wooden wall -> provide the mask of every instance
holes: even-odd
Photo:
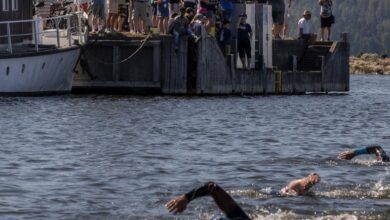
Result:
[[[33,14],[32,13],[32,0],[17,0],[18,2],[18,10],[16,11],[12,11],[12,0],[7,0],[9,3],[9,11],[3,11],[3,0],[0,0],[0,21],[24,20],[26,20],[32,19]],[[15,24],[11,25],[11,34],[19,34],[30,33],[32,32],[32,28],[31,24],[27,23],[22,23],[24,24]],[[31,36],[26,36],[24,37],[15,37],[12,39],[13,43],[17,42],[21,42],[24,39],[31,39]],[[7,29],[6,25],[2,24],[0,24],[0,35],[6,35],[7,33]],[[1,38],[0,43],[7,43],[7,39],[5,38]]]

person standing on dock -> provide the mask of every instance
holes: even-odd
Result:
[[[220,3],[222,11],[222,18],[223,22],[225,20],[231,21],[231,17],[234,7],[233,1],[231,0],[220,0]]]
[[[225,20],[224,19],[222,28],[219,30],[217,38],[218,39],[218,43],[225,58],[225,60],[230,53],[231,37],[230,25],[230,21],[229,20]]]
[[[149,2],[149,0],[133,0],[134,6],[133,4],[134,9],[133,14],[134,25],[135,27],[134,28],[137,33],[148,33],[151,25],[151,6]]]
[[[159,26],[160,33],[165,34],[167,33],[168,22],[169,18],[169,10],[168,6],[169,0],[158,0],[156,1],[155,1],[157,8],[158,28]]]
[[[273,27],[273,37],[276,39],[281,39],[281,34],[283,29],[284,21],[285,8],[285,4],[284,0],[268,0],[268,3],[272,5],[272,9]]]
[[[228,219],[233,220],[249,220],[251,219],[232,197],[220,186],[213,182],[208,182],[202,186],[193,189],[187,193],[177,197],[171,200],[165,204],[166,209],[170,212],[174,214],[182,213],[186,209],[188,204],[192,201],[198,198],[206,196],[211,196],[219,208],[225,215]],[[320,182],[320,177],[317,173],[312,173],[306,177],[296,180],[291,181],[288,185],[278,192],[277,194],[281,196],[286,195],[303,195],[307,194],[312,187],[316,184]],[[228,220],[225,218],[219,218],[219,220]]]
[[[172,15],[174,13],[179,13],[180,9],[181,0],[169,0],[169,15]]]
[[[183,0],[183,7],[187,8],[191,8],[195,10],[196,8],[197,0]]]
[[[125,19],[127,16],[127,9],[126,0],[119,0],[118,3],[119,4],[118,9],[118,17],[117,26],[115,27],[118,32],[123,32],[123,26]]]
[[[331,29],[332,24],[334,24],[334,21],[335,19],[332,13],[332,8],[333,4],[332,0],[319,0],[319,4],[321,7],[321,11],[320,15],[321,19],[321,41],[326,41],[324,40],[330,41]],[[326,35],[325,33],[326,31]]]
[[[348,150],[343,152],[339,154],[339,158],[341,159],[350,160],[356,156],[366,154],[375,154],[378,161],[385,162],[390,162],[390,158],[385,152],[381,146],[374,145],[374,146],[363,147],[358,149],[352,150]]]
[[[106,21],[106,32],[108,33],[112,33],[110,32],[114,31],[114,27],[117,25],[118,17],[118,9],[119,3],[118,5],[118,0],[107,0],[106,4],[108,7],[108,15]]]
[[[245,14],[241,14],[239,20],[239,22],[237,28],[237,48],[239,55],[240,59],[244,69],[250,69],[251,61],[251,41],[253,33],[252,30],[251,26],[246,22],[247,20],[247,15]]]
[[[105,0],[92,0],[90,7],[91,7],[90,9],[92,13],[92,32],[96,32],[97,31],[99,32],[103,30],[103,23],[102,25],[103,20],[105,3]]]
[[[292,4],[292,0],[285,0],[285,10],[284,17],[283,34],[283,39],[287,38],[288,36],[288,31],[290,16],[291,8]]]

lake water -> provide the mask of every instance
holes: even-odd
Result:
[[[215,181],[230,192],[243,208],[255,219],[390,219],[390,164],[375,162],[375,156],[363,156],[351,161],[342,161],[337,158],[338,153],[348,148],[370,144],[380,144],[390,153],[390,77],[374,76],[351,76],[351,92],[343,95],[266,96],[250,97],[140,97],[128,96],[72,95],[48,97],[0,97],[0,219],[208,219],[220,213],[210,198],[202,198],[192,202],[184,214],[174,216],[165,211],[164,204],[170,199],[210,180]],[[314,196],[286,197],[269,196],[266,192],[271,189],[280,189],[293,179],[305,176],[311,172],[317,172],[322,176],[321,183],[313,188]]]

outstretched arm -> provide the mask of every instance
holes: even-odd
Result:
[[[176,198],[170,201],[165,205],[167,209],[175,214],[183,212],[188,204],[188,203],[197,198],[210,195],[214,200],[218,206],[225,214],[229,218],[238,218],[250,220],[248,216],[234,200],[230,195],[215,183],[209,182],[204,185],[198,188],[196,188],[187,193]]]
[[[339,158],[342,159],[350,160],[356,156],[358,155],[367,154],[375,154],[377,158],[377,160],[386,162],[390,161],[390,159],[386,154],[382,147],[378,146],[367,146],[369,147],[365,147],[354,150],[348,150],[343,152],[339,154]]]

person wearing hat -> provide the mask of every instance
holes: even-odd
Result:
[[[311,17],[311,13],[309,10],[305,10],[303,16],[299,21],[298,23],[299,33],[299,38],[308,41],[310,40],[312,35],[311,30],[311,23],[310,21]]]
[[[239,55],[241,61],[244,69],[248,69],[250,68],[251,60],[251,39],[253,34],[251,26],[246,22],[248,16],[244,13],[240,15],[239,22],[237,28],[237,48]],[[245,55],[246,57],[248,59],[245,59]]]
[[[231,43],[231,36],[230,25],[230,21],[228,20],[224,20],[222,24],[222,28],[218,31],[218,38],[217,36],[218,43],[225,58],[226,60],[227,55],[231,54],[230,53]]]

